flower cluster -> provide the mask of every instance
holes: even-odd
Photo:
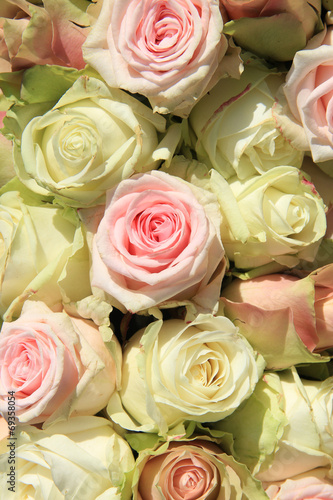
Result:
[[[333,23],[333,0],[1,0],[0,13],[0,428],[0,486],[5,498],[95,500],[304,500],[308,498],[333,498]]]

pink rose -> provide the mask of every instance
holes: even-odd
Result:
[[[81,47],[87,36],[87,29],[79,26],[88,25],[89,19],[81,9],[74,6],[72,0],[44,0],[44,6],[40,6],[26,0],[1,0],[0,13],[0,70],[4,72],[13,71],[39,64],[49,64],[73,67],[80,69],[85,66]]]
[[[260,486],[256,484],[246,467],[238,463],[230,456],[224,453],[216,443],[208,441],[207,438],[202,440],[198,439],[169,443],[166,450],[166,443],[149,455],[146,450],[137,460],[137,465],[139,472],[138,486],[135,485],[133,499],[138,500],[166,499],[171,500],[229,500],[240,497],[244,500],[263,500],[267,498]]]
[[[105,0],[99,17],[83,47],[84,59],[98,71],[111,87],[119,87],[134,93],[138,92],[148,97],[155,111],[162,113],[172,112],[185,117],[195,102],[211,88],[226,71],[223,59],[228,47],[228,42],[222,32],[223,23],[218,0],[173,0],[166,2],[162,0]],[[228,73],[239,74],[240,61],[237,56],[229,58]]]
[[[333,481],[326,476],[327,470],[323,468],[318,468],[308,472],[288,479],[284,481],[273,483],[264,483],[265,490],[270,500],[298,500],[325,499],[329,500],[333,498]]]
[[[94,415],[106,405],[116,386],[116,368],[115,363],[102,338],[97,326],[91,321],[72,317],[63,312],[54,312],[41,302],[32,302],[26,301],[23,307],[21,316],[15,321],[3,324],[0,336],[0,411],[6,417],[8,409],[8,391],[14,391],[16,416],[19,422],[28,423],[43,422],[51,416],[55,418],[61,416],[66,418],[70,415]]]
[[[98,287],[106,292],[128,310],[135,312],[169,301],[191,300],[205,310],[213,310],[217,303],[225,267],[224,250],[221,242],[219,229],[221,218],[218,204],[215,195],[161,171],[152,171],[145,174],[136,175],[119,183],[115,188],[107,192],[107,199],[104,214],[94,237],[92,259],[92,286]],[[98,219],[98,212],[94,217]]]
[[[245,281],[239,279],[235,280],[223,290],[223,296],[221,300],[224,305],[224,313],[232,320],[239,319],[236,324],[252,344],[254,342],[259,351],[262,351],[261,343],[270,345],[268,351],[274,353],[272,361],[278,363],[278,355],[283,345],[286,349],[286,339],[291,339],[292,334],[296,334],[310,351],[320,351],[333,347],[333,264],[329,264],[311,273],[306,277],[302,279],[290,275],[278,274],[263,276]],[[285,352],[285,361],[291,353]]]
[[[291,68],[287,76],[283,91],[276,108],[276,119],[284,134],[298,149],[310,150],[314,161],[319,162],[319,166],[327,173],[333,177],[332,161],[333,157],[333,122],[332,118],[333,98],[333,27],[328,27],[327,33],[323,32],[319,34],[310,41],[305,50],[300,51],[296,54]],[[327,161],[328,163],[320,164]]]

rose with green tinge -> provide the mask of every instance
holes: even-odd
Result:
[[[221,0],[222,7],[224,8],[229,21],[225,23],[224,32],[232,36],[239,46],[256,54],[261,57],[278,61],[287,61],[292,60],[296,52],[304,48],[307,42],[314,34],[323,29],[323,25],[321,21],[321,0]]]
[[[18,317],[24,301],[32,296],[37,300],[44,301],[48,306],[52,306],[64,300],[68,302],[77,301],[91,294],[91,289],[89,279],[89,254],[82,227],[77,215],[73,210],[69,209],[65,211],[61,208],[46,202],[47,198],[40,197],[27,190],[15,179],[3,188],[4,192],[0,197],[0,241],[2,242],[0,254],[0,313],[5,321],[10,321],[14,317]]]
[[[17,173],[22,182],[30,189],[42,195],[53,195],[67,205],[78,207],[93,204],[104,203],[106,190],[111,188],[123,179],[130,177],[133,173],[151,170],[157,167],[160,159],[165,159],[165,149],[172,151],[172,144],[166,144],[158,151],[159,133],[164,134],[166,130],[166,121],[138,100],[119,89],[111,89],[100,80],[92,77],[82,76],[68,89],[51,110],[30,120],[23,130],[20,145],[14,148]]]
[[[193,107],[188,120],[191,132],[191,146],[195,149],[198,159],[211,168],[215,169],[227,179],[236,174],[241,180],[257,173],[261,174],[276,166],[287,165],[301,167],[303,153],[291,146],[278,129],[273,114],[273,108],[275,101],[275,95],[278,89],[285,81],[285,75],[269,69],[259,60],[248,55],[244,57],[245,63],[244,71],[238,80],[230,78],[222,80]]]
[[[240,404],[250,396],[263,372],[265,365],[263,358],[254,351],[246,340],[238,333],[238,329],[226,318],[209,315],[198,315],[197,319],[188,324],[180,320],[159,321],[136,333],[130,340],[124,350],[121,389],[119,393],[122,405],[128,414],[121,410],[117,393],[110,401],[107,410],[113,420],[126,428],[137,429],[165,434],[173,427],[184,420],[192,420],[198,422],[214,422],[224,418],[233,413]]]
[[[15,449],[17,462],[15,471],[16,491],[20,498],[42,498],[48,492],[48,498],[55,500],[63,500],[65,496],[82,500],[102,500],[106,498],[111,498],[115,500],[131,500],[131,487],[132,471],[135,461],[131,450],[126,441],[115,432],[111,424],[107,419],[93,416],[86,417],[74,417],[64,422],[54,424],[41,430],[33,426],[20,426],[16,431]],[[3,492],[8,490],[8,461],[10,452],[8,446],[8,438],[0,440],[0,485]]]

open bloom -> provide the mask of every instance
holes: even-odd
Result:
[[[176,500],[217,500],[221,499],[228,500],[239,497],[245,500],[260,500],[266,497],[259,484],[253,479],[244,465],[238,463],[230,456],[224,453],[217,444],[206,439],[194,439],[189,441],[171,442],[167,447],[163,444],[155,450],[146,450],[138,456],[137,467],[139,471],[139,479],[138,484],[134,491],[134,500],[149,500],[153,499],[160,500],[166,498]]]
[[[332,112],[333,100],[332,96],[333,74],[333,29],[330,25],[326,32],[319,33],[305,48],[296,54],[291,67],[287,75],[275,113],[277,122],[286,138],[300,149],[311,151],[313,160],[329,175],[333,177],[333,169],[332,164],[333,160],[332,147],[333,143],[332,120]]]
[[[284,81],[284,75],[270,71],[256,58],[247,58],[243,73],[238,80],[232,78],[220,80],[194,107],[189,116],[189,123],[194,132],[192,146],[195,150],[199,159],[209,167],[213,167],[227,179],[237,174],[238,178],[243,179],[257,173],[261,174],[276,166],[287,165],[301,167],[303,153],[290,145],[276,126],[272,111],[277,90]]]
[[[159,170],[135,176],[123,181],[107,193],[107,200],[104,213],[94,236],[92,259],[92,286],[102,289],[133,313],[169,301],[191,300],[203,309],[211,311],[217,304],[221,283],[225,268],[224,251],[219,233],[220,217],[219,208],[214,195]],[[93,219],[92,215],[85,218],[83,211],[83,220]],[[96,210],[94,217],[99,216]]]
[[[158,132],[165,133],[166,121],[162,116],[154,115],[152,110],[120,89],[110,89],[100,80],[83,76],[78,79],[49,111],[30,120],[23,131],[20,148],[15,149],[18,176],[30,189],[45,196],[51,194],[61,198],[67,205],[82,206],[104,202],[105,191],[113,187],[123,179],[135,173],[150,170],[158,166],[159,157],[153,157],[159,143]]]
[[[163,433],[184,420],[191,420],[199,422],[214,422],[228,416],[246,399],[252,394],[254,388],[264,369],[264,361],[238,332],[237,328],[226,318],[199,314],[195,321],[188,324],[180,320],[159,321],[136,333],[126,345],[124,352],[121,389],[119,393],[124,407],[131,416],[148,431],[159,430]],[[122,425],[125,421],[113,414],[112,399],[108,406],[108,411],[113,419]]]
[[[43,303],[26,301],[19,319],[3,324],[0,335],[0,381],[0,410],[6,417],[8,410],[7,395],[14,392],[15,404],[15,415],[19,422],[30,423],[42,422],[52,416],[67,418],[70,415],[93,415],[105,407],[117,384],[115,361],[104,342],[96,325],[91,321],[69,316],[64,312],[53,312]]]
[[[105,0],[99,17],[84,45],[83,50],[85,60],[100,73],[111,87],[118,87],[147,96],[156,111],[164,113],[173,112],[181,116],[186,116],[196,100],[209,90],[225,72],[223,58],[228,48],[227,38],[222,33],[223,23],[218,0],[183,0],[179,1],[147,0]],[[235,55],[235,62],[228,63],[228,73],[239,73],[240,60]]]
[[[306,179],[303,173],[294,167],[284,166],[278,166],[259,176],[252,176],[242,182],[234,176],[228,181],[228,185],[219,178],[217,174],[212,177],[211,183],[218,182],[213,191],[220,190],[219,200],[221,204],[221,211],[225,217],[221,229],[221,234],[228,258],[234,261],[236,267],[243,269],[249,269],[273,262],[280,265],[281,270],[283,266],[293,267],[303,260],[309,262],[313,261],[321,241],[326,231],[326,219],[324,203],[311,182]]]
[[[13,498],[51,498],[55,500],[63,500],[65,496],[82,500],[102,500],[106,498],[117,500],[131,500],[131,472],[134,466],[134,459],[131,449],[124,439],[116,433],[107,419],[93,416],[74,417],[64,422],[56,423],[41,430],[33,426],[20,426],[16,431],[16,471],[14,484],[16,493]],[[0,441],[0,486],[2,491],[8,491],[8,461],[10,457],[7,438]]]

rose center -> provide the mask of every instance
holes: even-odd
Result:
[[[170,206],[161,204],[143,211],[136,215],[133,221],[133,226],[136,230],[136,234],[141,234],[149,243],[161,243],[170,239],[183,225],[181,214],[180,214]]]
[[[192,461],[187,460],[182,464],[177,464],[177,469],[173,476],[173,487],[175,491],[183,498],[193,499],[201,496],[204,492],[206,488],[206,475],[203,469],[194,465]]]

